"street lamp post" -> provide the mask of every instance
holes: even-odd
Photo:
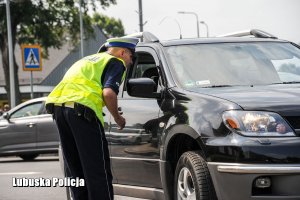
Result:
[[[200,23],[205,25],[206,27],[206,31],[207,35],[206,33],[207,37],[209,37],[209,32],[208,25],[204,22],[206,21],[200,21]]]
[[[80,25],[80,43],[81,49],[80,53],[81,59],[84,55],[84,51],[83,42],[83,26],[82,11],[82,0],[79,0],[79,9]]]
[[[143,17],[142,4],[142,0],[139,0],[139,13],[138,11],[139,17],[139,26],[140,32],[143,32],[143,24],[144,26],[143,21]]]
[[[197,37],[199,38],[200,37],[199,28],[199,22],[197,13],[193,12],[180,11],[177,13],[182,14],[193,14],[196,18],[197,22],[196,20],[197,24]]]
[[[12,36],[11,25],[10,4],[9,0],[6,0],[6,8],[7,26],[8,41],[9,57],[9,65],[10,83],[10,107],[12,108],[16,106],[15,86],[14,72],[14,68],[13,51]]]
[[[159,25],[166,19],[169,18],[175,21],[178,27],[180,36],[180,39],[182,39],[182,35],[181,28],[179,23],[176,19],[169,16],[164,17],[160,22]]]

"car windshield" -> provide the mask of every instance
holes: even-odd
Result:
[[[244,42],[242,43],[223,43],[199,44],[175,46],[171,46],[166,49],[167,58],[174,74],[178,81],[184,88],[207,87],[223,87],[241,85],[259,85],[300,83],[300,49],[289,43],[277,42]]]

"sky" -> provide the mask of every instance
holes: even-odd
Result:
[[[270,33],[281,39],[289,40],[293,42],[300,43],[300,0],[142,0],[143,12],[143,21],[147,23],[144,26],[144,31],[148,31],[154,34],[160,39],[174,39],[179,38],[180,28],[183,38],[192,38],[197,37],[197,23],[196,16],[192,14],[178,14],[178,11],[193,12],[197,14],[199,21],[204,21],[208,26],[210,36],[216,36],[228,33],[252,29],[259,29]],[[117,0],[117,5],[112,5],[104,10],[103,8],[98,9],[99,12],[114,18],[121,19],[125,28],[126,34],[134,33],[139,31],[138,0]],[[206,37],[206,26],[203,24],[199,24],[200,33],[200,37]]]

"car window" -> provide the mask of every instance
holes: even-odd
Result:
[[[131,78],[140,78],[144,77],[151,78],[151,74],[148,72],[152,71],[156,71],[157,73],[157,70],[155,64],[145,64],[141,63],[141,64],[138,63],[134,69],[133,74],[132,72]]]
[[[45,101],[44,103],[43,101],[42,106],[40,110],[40,114],[48,114],[45,106]]]
[[[19,109],[15,112],[10,115],[10,119],[18,118],[22,117],[33,116],[39,115],[40,113],[41,108],[43,104],[43,102],[38,102],[36,103],[30,104],[23,107]]]
[[[137,58],[135,63],[132,69],[129,74],[128,78],[140,78],[145,77],[150,78],[154,76],[158,76],[158,71],[156,66],[155,61],[151,54],[150,54],[142,52],[140,53],[136,53]]]
[[[142,52],[137,52],[136,55],[137,59],[136,59],[135,63],[129,71],[127,77],[127,81],[128,79],[137,78],[149,78],[153,80],[159,88],[159,74],[158,69],[156,65],[155,61],[152,55],[148,53]],[[124,87],[124,91],[126,91],[126,84]]]

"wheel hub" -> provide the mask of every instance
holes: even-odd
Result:
[[[180,200],[196,200],[196,196],[193,179],[189,169],[185,167],[183,168],[182,168],[179,174],[177,182],[177,199]]]

